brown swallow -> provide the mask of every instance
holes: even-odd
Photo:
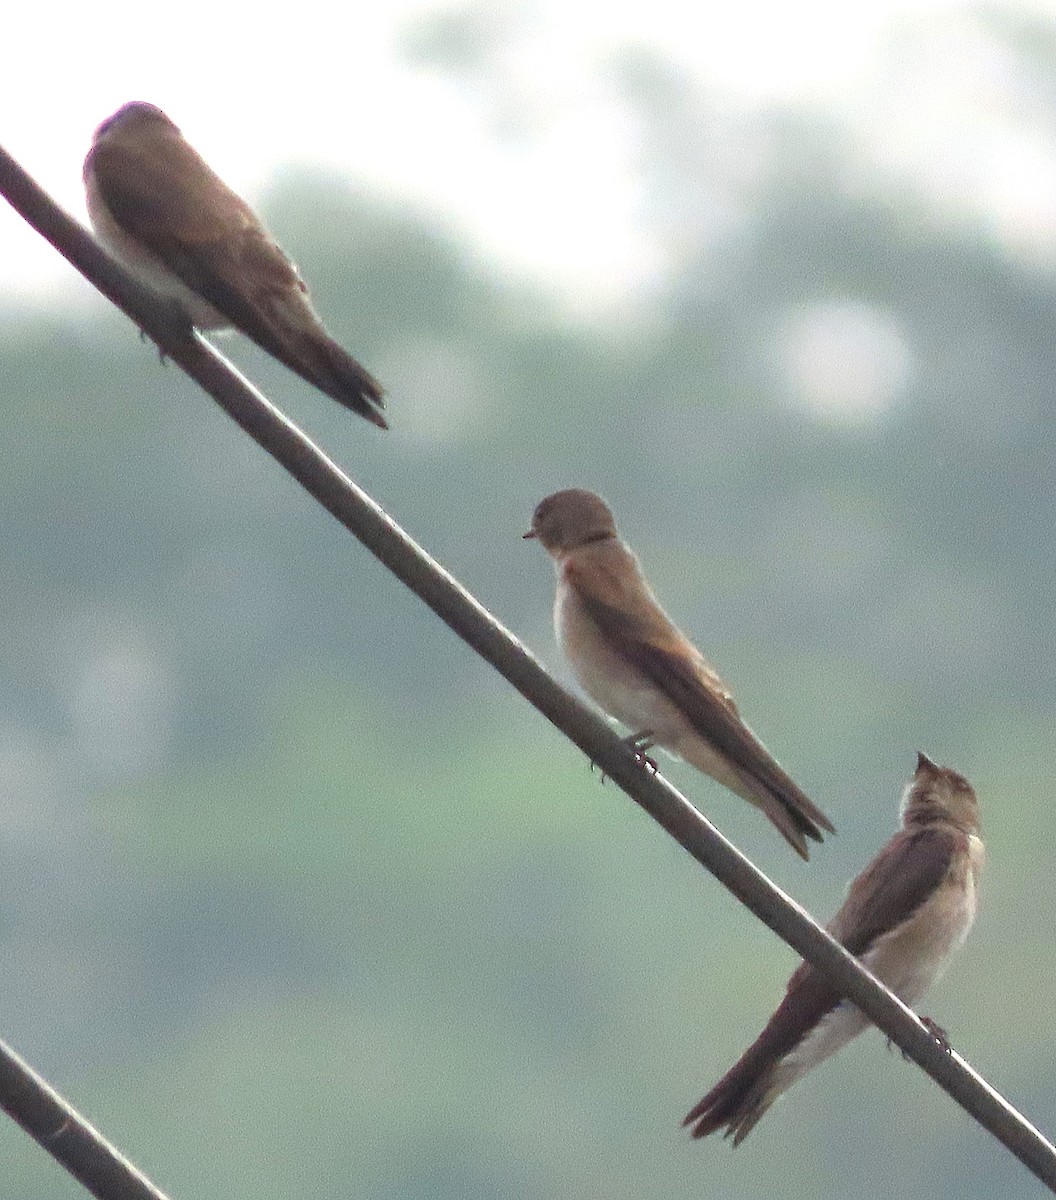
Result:
[[[385,427],[381,386],[361,365],[328,336],[309,299],[305,282],[250,207],[213,172],[160,109],[144,102],[128,103],[98,127],[83,167],[88,209],[93,228],[105,245],[146,284],[181,303],[196,326],[206,331],[234,326],[307,381],[378,426]]]
[[[732,697],[715,670],[661,608],[632,552],[618,535],[612,513],[604,501],[589,490],[569,489],[548,496],[537,505],[527,537],[538,538],[554,559],[557,577],[554,622],[557,639],[582,687],[607,712],[635,732],[628,740],[640,753],[655,744],[666,748],[761,809],[803,859],[809,857],[805,838],[822,841],[822,830],[833,832],[835,828],[786,773],[741,718]]]
[[[907,1004],[913,1005],[938,978],[955,950],[964,942],[976,915],[978,884],[984,858],[977,798],[968,781],[955,771],[938,766],[920,753],[917,768],[902,800],[902,827],[851,885],[845,902],[826,929]],[[784,998],[760,1036],[724,1077],[684,1118],[697,1138],[723,1127],[735,1146],[742,1141],[777,1098],[805,1074],[844,1046],[870,1025],[869,1019],[834,989],[823,975],[804,961],[792,976]]]

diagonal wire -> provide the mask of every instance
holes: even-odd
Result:
[[[41,1146],[93,1195],[102,1200],[167,1200],[166,1196],[78,1113],[39,1075],[7,1045],[0,1041],[0,1107],[22,1126]]]
[[[799,906],[750,862],[666,780],[643,769],[631,750],[602,718],[558,684],[505,627],[415,542],[315,444],[192,330],[172,306],[138,284],[0,148],[0,193],[92,283],[126,313],[255,440],[457,634],[472,647],[764,923],[815,966],[957,1102],[1056,1194],[1056,1148],[958,1054],[944,1049],[910,1009],[874,977]]]

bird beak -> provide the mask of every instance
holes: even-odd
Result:
[[[534,539],[538,536],[537,532],[533,530],[529,530],[529,531],[523,534],[522,537],[524,539]]]
[[[921,751],[918,751],[918,758],[916,770],[917,774],[923,771],[934,774],[939,770],[938,766],[925,754]]]

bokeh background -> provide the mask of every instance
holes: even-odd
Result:
[[[980,919],[967,949],[926,1005],[965,1055],[1048,1133],[1056,1131],[1052,866],[1056,850],[1052,548],[1056,524],[1056,9],[1050,4],[667,5],[395,4],[370,12],[308,1],[292,9],[26,6],[5,18],[4,142],[78,213],[80,162],[95,124],[130,97],[161,103],[222,174],[251,197],[301,267],[332,330],[389,385],[392,432],[382,436],[235,338],[222,346],[448,567],[564,677],[549,627],[550,563],[519,536],[543,493],[576,483],[605,493],[670,610],[720,667],[751,724],[840,829],[805,867],[748,806],[675,763],[664,768],[727,834],[822,919],[891,831],[917,748],[967,773],[980,792],[990,855]],[[177,1200],[194,1196],[453,1200],[576,1197],[1019,1197],[1038,1193],[1026,1172],[874,1032],[798,1087],[739,1149],[688,1140],[678,1120],[759,1031],[796,960],[323,513],[7,209],[2,210],[0,318],[0,1031]],[[35,1200],[83,1195],[12,1123],[0,1122],[0,1193]]]

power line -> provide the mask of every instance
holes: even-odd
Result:
[[[167,1200],[166,1196],[93,1127],[10,1047],[0,1041],[0,1107],[16,1121],[59,1163],[93,1195],[102,1200]]]
[[[879,982],[800,907],[757,869],[666,780],[643,769],[631,750],[598,715],[555,682],[524,646],[292,423],[189,326],[173,307],[140,286],[0,148],[0,193],[92,283],[126,313],[254,439],[412,591],[503,676],[763,922],[821,971],[956,1101],[1056,1194],[1056,1148],[958,1055],[941,1046],[910,1009]]]

